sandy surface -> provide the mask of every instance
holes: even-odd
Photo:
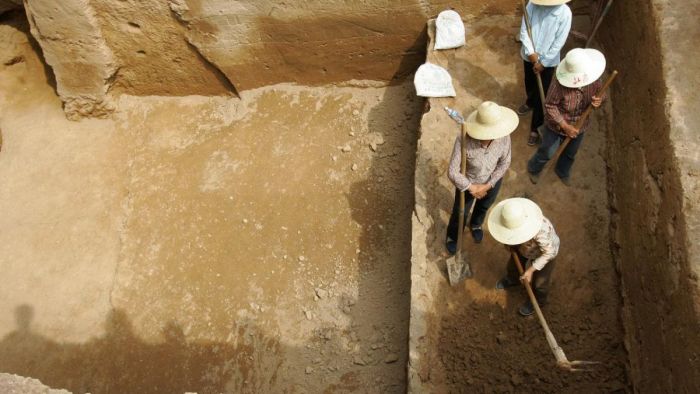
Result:
[[[572,187],[565,187],[549,169],[536,187],[527,178],[525,164],[535,150],[526,144],[530,116],[522,117],[520,126],[512,135],[513,159],[497,201],[514,196],[526,196],[537,202],[554,225],[562,241],[548,304],[544,311],[550,327],[569,358],[599,361],[603,364],[587,374],[572,374],[558,370],[536,317],[521,318],[516,311],[527,297],[523,290],[497,291],[494,285],[504,274],[509,252],[487,235],[480,246],[468,238],[465,243],[475,277],[452,289],[446,279],[444,242],[446,225],[453,202],[454,190],[446,175],[448,161],[458,128],[442,109],[446,104],[468,114],[481,100],[491,100],[515,109],[524,99],[521,62],[512,35],[519,21],[511,17],[494,17],[468,24],[468,46],[455,51],[429,52],[429,60],[448,69],[456,84],[458,99],[430,99],[432,110],[423,117],[416,173],[416,217],[414,221],[413,319],[412,357],[413,389],[443,392],[610,392],[627,388],[626,358],[619,312],[621,303],[618,280],[609,246],[609,214],[607,202],[605,156],[606,109],[597,112],[591,129],[587,134],[572,173]]]
[[[41,63],[21,33],[11,33],[23,61],[0,67],[0,122],[4,140],[0,161],[0,262],[4,282],[0,292],[0,371],[37,378],[49,386],[79,392],[350,392],[402,392],[405,388],[406,341],[408,337],[410,233],[415,143],[422,101],[414,97],[411,83],[386,88],[362,80],[343,87],[308,88],[283,84],[246,92],[241,99],[193,97],[172,98],[123,96],[113,119],[67,122]]]

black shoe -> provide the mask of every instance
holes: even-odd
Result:
[[[534,132],[530,132],[529,137],[528,135],[527,145],[529,146],[533,146],[537,145],[540,139],[540,137],[538,133]]]
[[[521,316],[528,316],[532,315],[535,311],[534,307],[530,301],[528,301],[520,307],[518,311]]]
[[[539,180],[540,174],[536,174],[530,173],[528,170],[528,176],[530,180],[533,184],[537,184]]]
[[[448,238],[445,245],[450,255],[454,255],[456,254],[457,246],[457,242]]]
[[[498,281],[496,285],[496,289],[503,290],[512,287],[517,286],[520,284],[517,282],[512,281],[507,277],[505,277]]]
[[[564,185],[568,187],[571,186],[570,179],[571,178],[565,177],[567,178],[560,177],[559,178]]]
[[[481,243],[481,242],[483,239],[483,231],[481,227],[477,228],[472,228],[471,230],[471,234],[476,244]]]
[[[526,104],[522,104],[516,111],[516,112],[519,116],[523,116],[529,112],[533,109]]]

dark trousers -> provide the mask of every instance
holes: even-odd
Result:
[[[545,165],[552,157],[561,143],[567,138],[551,130],[545,126],[542,141],[537,150],[528,162],[527,167],[528,172],[535,174],[539,174]],[[578,150],[583,140],[584,134],[579,134],[576,138],[571,140],[558,159],[555,167],[555,171],[558,176],[563,179],[568,179]]]
[[[469,228],[480,227],[484,221],[486,213],[495,200],[500,190],[502,178],[486,194],[483,199],[477,199],[470,221],[467,225],[469,209],[474,198],[468,191],[465,191],[465,203],[464,222],[465,226],[469,225]],[[447,229],[447,237],[453,240],[457,240],[459,223],[459,207],[460,191],[456,189],[453,207]]]
[[[532,69],[533,65],[534,64],[527,61],[523,61],[524,67],[524,75],[525,87],[527,98],[526,104],[532,108],[532,116],[530,128],[532,132],[536,132],[537,128],[544,123],[544,115],[536,77],[536,75]],[[557,67],[545,67],[540,74],[542,81],[544,92],[546,96],[552,78]]]
[[[542,270],[535,270],[532,277],[531,286],[537,302],[542,306],[546,305],[549,288],[551,274],[555,268],[556,258],[547,263]],[[513,258],[512,253],[507,265],[507,276],[509,281],[513,283],[520,283],[520,274]],[[528,269],[525,265],[527,259],[518,253],[519,258],[524,270]]]

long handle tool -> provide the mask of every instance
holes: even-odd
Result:
[[[598,17],[594,27],[587,40],[585,46],[585,48],[589,48],[592,41],[600,26],[601,25],[604,18],[612,6],[613,0],[608,0],[608,1],[600,15]]]
[[[558,344],[549,327],[546,321],[532,289],[529,283],[524,280],[521,280],[528,294],[530,300],[535,309],[539,321],[545,333],[545,336],[549,346],[555,357],[559,368],[573,372],[586,370],[588,368],[576,368],[580,366],[599,364],[599,362],[591,361],[582,361],[576,360],[572,361],[568,360],[563,350]],[[525,273],[517,252],[511,247],[511,253],[521,276]]]
[[[466,258],[462,259],[464,217],[465,209],[465,191],[460,192],[458,229],[457,246],[456,254],[447,259],[446,263],[448,272],[448,278],[451,286],[455,286],[463,280],[472,276],[471,268]],[[466,126],[462,123],[461,138],[461,165],[460,169],[463,176],[466,176],[466,167],[467,163],[466,156]],[[469,211],[469,217],[471,217],[476,202],[476,198],[474,198]]]

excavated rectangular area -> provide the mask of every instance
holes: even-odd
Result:
[[[540,205],[562,239],[548,305],[543,309],[551,330],[569,358],[601,362],[583,374],[558,370],[537,320],[516,314],[526,296],[520,287],[504,293],[493,288],[505,271],[508,252],[487,235],[482,244],[464,243],[475,276],[456,287],[448,286],[445,268],[445,229],[455,193],[445,171],[459,128],[442,108],[449,105],[466,115],[485,99],[516,109],[524,99],[519,43],[514,40],[521,18],[518,2],[499,0],[303,1],[137,0],[0,0],[0,331],[0,392],[61,389],[76,393],[227,393],[700,392],[700,307],[698,249],[698,123],[698,64],[690,55],[699,36],[699,5],[687,1],[615,2],[593,45],[605,52],[609,70],[621,71],[603,108],[595,111],[567,188],[549,169],[536,187],[528,181],[524,165],[535,149],[526,145],[528,115],[512,135],[513,160],[498,198],[529,197]],[[411,75],[423,60],[445,67],[451,74],[457,98],[416,98]],[[466,47],[434,52],[435,15],[452,6],[462,16],[468,34]],[[601,1],[572,0],[575,29],[585,33],[591,29],[589,11]],[[564,51],[584,43],[573,34]]]
[[[515,55],[520,44],[513,40],[513,33],[519,25],[519,18],[512,16],[494,16],[469,24],[470,35],[467,46],[452,51],[428,51],[428,61],[448,69],[456,83],[457,98],[429,98],[430,110],[423,116],[416,165],[416,207],[413,220],[412,297],[409,379],[412,392],[508,391],[539,392],[622,392],[628,387],[623,331],[619,313],[621,302],[619,285],[609,241],[610,218],[606,187],[606,134],[609,128],[609,104],[596,113],[573,170],[571,187],[564,186],[549,167],[536,186],[528,178],[525,164],[536,149],[526,145],[530,119],[523,117],[517,130],[512,135],[512,163],[505,177],[497,201],[512,197],[527,197],[539,204],[545,216],[550,219],[562,241],[553,275],[550,300],[544,312],[552,331],[570,359],[597,360],[604,366],[583,374],[574,374],[558,369],[537,319],[520,317],[516,311],[528,297],[523,289],[500,291],[495,288],[496,282],[505,275],[509,252],[489,236],[479,245],[467,239],[464,244],[475,277],[451,288],[447,282],[445,261],[448,256],[444,246],[447,221],[454,199],[454,188],[446,176],[447,163],[460,128],[442,109],[447,105],[467,114],[481,102],[488,100],[513,108],[518,107],[524,96],[522,84],[522,61]],[[432,41],[434,26],[431,22],[428,31]]]

